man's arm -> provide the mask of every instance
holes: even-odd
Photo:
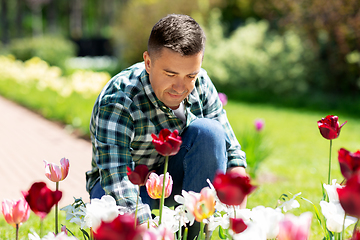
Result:
[[[127,174],[127,166],[134,167],[134,163],[130,152],[131,142],[133,135],[133,123],[132,118],[126,107],[119,103],[119,99],[108,101],[104,101],[100,103],[98,109],[94,112],[95,116],[92,121],[92,138],[95,156],[93,157],[99,170],[101,178],[101,185],[105,192],[115,198],[117,205],[125,207],[131,211],[135,211],[138,192],[138,187],[132,184],[128,179]],[[141,223],[152,217],[149,206],[141,203],[140,202],[138,212],[138,220]]]

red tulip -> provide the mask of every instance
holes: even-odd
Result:
[[[102,222],[99,228],[94,232],[94,236],[96,240],[131,240],[135,239],[140,232],[142,230],[138,230],[138,228],[134,228],[135,219],[133,215],[127,214],[123,214],[125,215],[119,215],[111,222]]]
[[[17,200],[18,201],[12,200],[4,199],[2,203],[2,212],[7,223],[13,226],[19,225],[24,222],[28,220],[30,213],[30,209],[28,204],[24,198],[22,197],[21,199]]]
[[[329,115],[325,118],[323,118],[317,122],[318,124],[319,129],[322,136],[327,139],[330,140],[337,138],[339,136],[341,128],[344,127],[342,126],[348,122],[346,120],[340,127],[339,125],[338,118],[337,116]]]
[[[240,205],[243,201],[246,196],[255,190],[255,186],[251,185],[249,177],[239,174],[235,172],[230,172],[225,174],[219,173],[215,176],[214,180],[213,185],[217,193],[219,200],[223,203],[227,205]]]
[[[352,176],[360,171],[360,150],[354,153],[352,153],[347,150],[343,148],[341,148],[338,153],[338,158],[342,175],[347,179],[351,178],[351,176]]]
[[[245,223],[243,219],[239,218],[230,218],[230,228],[237,234],[242,232],[246,230],[247,229],[247,225]]]
[[[360,240],[360,230],[356,230],[358,231],[355,231],[351,239],[349,240]]]
[[[127,174],[130,181],[131,182],[135,185],[137,185],[141,186],[145,185],[147,177],[149,173],[148,167],[145,165],[139,165],[135,167],[134,171],[132,171],[130,167],[127,167]]]
[[[62,196],[62,192],[57,190],[55,191],[50,190],[46,185],[46,183],[42,182],[35,182],[31,187],[28,192],[23,192],[24,197],[28,203],[30,207],[30,209],[42,219],[46,217],[46,215],[50,212],[52,207],[59,202]]]
[[[345,187],[336,189],[339,196],[339,199],[340,203],[346,214],[357,218],[360,218],[360,174],[357,174],[347,180]]]
[[[182,143],[181,137],[178,134],[178,130],[174,130],[174,132],[169,131],[171,130],[166,129],[162,129],[159,134],[159,138],[154,134],[151,135],[153,139],[152,142],[155,147],[156,151],[160,154],[164,156],[171,156],[177,154],[179,150]]]

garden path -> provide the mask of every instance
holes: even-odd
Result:
[[[46,178],[44,168],[43,160],[60,165],[60,159],[66,157],[70,162],[70,168],[68,177],[59,184],[60,190],[64,193],[59,205],[62,207],[72,203],[75,197],[82,197],[84,202],[88,202],[89,198],[85,188],[85,172],[90,169],[91,161],[91,144],[90,142],[72,135],[58,124],[45,119],[41,116],[6,99],[0,96],[0,160],[1,164],[0,169],[0,202],[4,199],[17,199],[22,196],[21,191],[27,191],[35,181],[44,181],[50,189],[55,190],[55,184]]]

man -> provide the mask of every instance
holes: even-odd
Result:
[[[200,192],[203,187],[208,186],[207,179],[212,181],[217,171],[236,171],[244,175],[246,165],[245,154],[241,149],[228,121],[217,92],[206,72],[201,68],[205,47],[205,34],[196,21],[189,16],[173,14],[163,18],[153,27],[148,43],[148,50],[143,53],[144,62],[136,64],[118,74],[109,81],[100,94],[94,106],[90,127],[93,149],[92,170],[87,173],[87,188],[91,198],[99,198],[106,193],[113,196],[119,205],[127,207],[131,211],[135,211],[138,188],[129,181],[126,172],[129,165],[132,169],[139,164],[146,164],[150,170],[155,170],[158,174],[162,174],[164,157],[158,154],[152,144],[152,133],[158,135],[161,129],[167,128],[171,131],[178,130],[183,142],[179,151],[176,155],[170,157],[168,170],[174,181],[172,195],[166,200],[166,204],[174,204],[173,195],[181,195],[181,190]],[[140,224],[146,222],[151,216],[151,209],[156,206],[157,201],[150,199],[145,188],[141,186],[140,195],[142,202],[138,208],[138,220]]]

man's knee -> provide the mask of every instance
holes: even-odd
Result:
[[[204,140],[210,141],[211,139],[218,140],[222,139],[226,139],[227,137],[226,133],[222,125],[217,121],[212,119],[204,118],[200,118],[198,119],[197,119],[189,125],[187,131],[191,132],[195,132],[199,134],[201,138],[206,139]]]

